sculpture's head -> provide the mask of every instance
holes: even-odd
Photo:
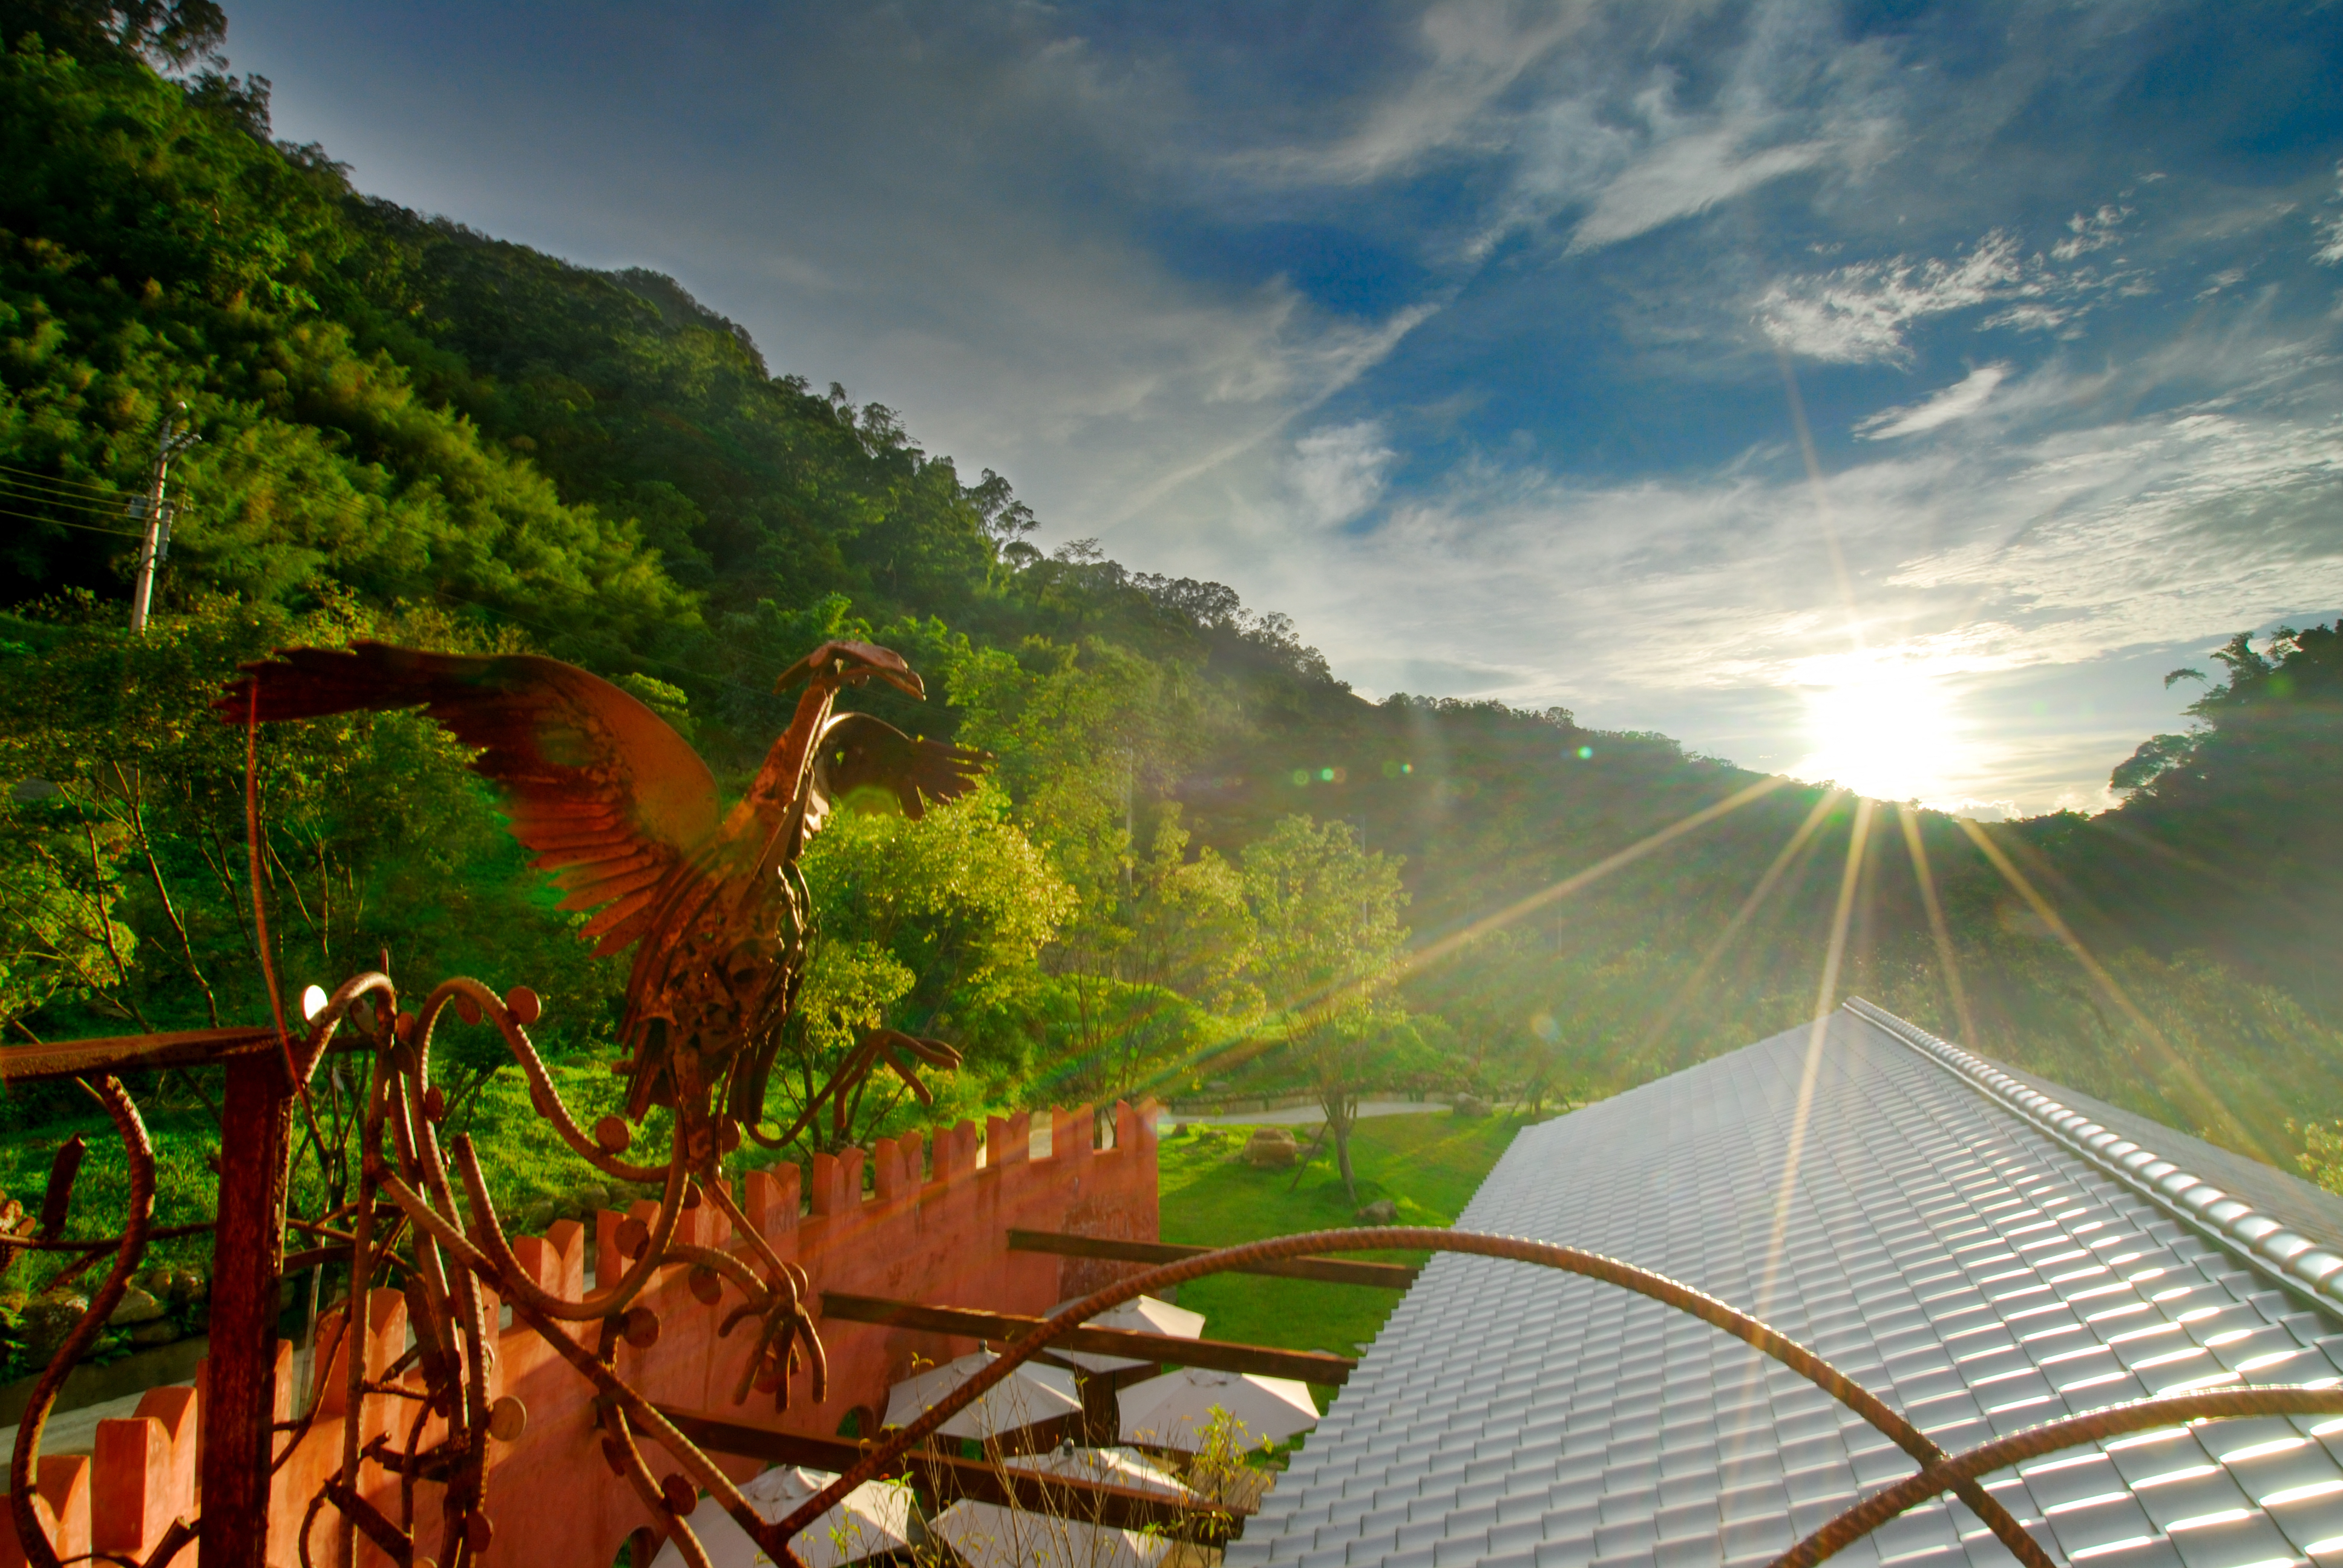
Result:
[[[874,645],[852,640],[834,640],[825,643],[785,670],[775,682],[776,695],[802,679],[835,689],[860,684],[875,677],[917,699],[924,699],[923,683],[898,653]]]

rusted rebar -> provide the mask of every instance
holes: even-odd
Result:
[[[1937,1462],[1850,1507],[1775,1560],[1770,1568],[1812,1568],[1906,1511],[1966,1482],[2069,1447],[2160,1425],[2243,1417],[2343,1414],[2343,1388],[2268,1386],[2199,1391],[2126,1402],[2032,1427]]]
[[[35,1509],[39,1452],[45,1424],[64,1382],[116,1310],[144,1255],[155,1198],[155,1172],[151,1141],[134,1101],[118,1079],[107,1074],[92,1090],[123,1141],[130,1183],[129,1208],[114,1264],[93,1296],[89,1308],[73,1327],[39,1377],[20,1419],[10,1469],[10,1507],[19,1548],[33,1568],[61,1568],[60,1559]],[[64,1219],[61,1205],[56,1219],[61,1229]]]
[[[1634,1291],[1709,1322],[1801,1374],[1868,1422],[1926,1468],[1940,1464],[1947,1456],[1906,1419],[1806,1348],[1768,1326],[1689,1285],[1601,1254],[1520,1239],[1427,1227],[1373,1227],[1314,1232],[1256,1241],[1162,1265],[1097,1292],[1043,1322],[778,1524],[749,1529],[760,1546],[779,1562],[791,1538],[860,1483],[884,1473],[900,1455],[1010,1375],[1019,1365],[1093,1316],[1145,1293],[1260,1261],[1310,1254],[1385,1250],[1420,1250],[1494,1257],[1561,1270]],[[2051,1568],[2047,1553],[1974,1478],[1962,1477],[1947,1484],[2027,1568]]]

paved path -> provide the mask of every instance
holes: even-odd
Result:
[[[1184,1122],[1198,1125],[1314,1125],[1324,1121],[1323,1112],[1316,1106],[1301,1106],[1274,1111],[1205,1115],[1178,1116],[1165,1111],[1158,1115],[1159,1129]],[[1447,1103],[1407,1101],[1373,1101],[1361,1103],[1358,1113],[1360,1118],[1450,1111]]]
[[[134,1415],[145,1391],[116,1399],[51,1415],[44,1428],[41,1452],[45,1456],[93,1454],[97,1422],[104,1419],[126,1419]],[[0,1430],[0,1454],[13,1454],[18,1430],[13,1425]]]

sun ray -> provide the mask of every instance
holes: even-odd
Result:
[[[1964,817],[1956,820],[1988,861],[2072,955],[2103,994],[2127,1018],[2204,1105],[2227,1109],[2209,1085],[2133,1000],[2009,857],[1976,822]],[[2247,1154],[2267,1163],[2278,1164],[2234,1115],[2228,1117],[2229,1130]]]
[[[1865,858],[1875,802],[1858,796],[1829,940],[1819,980],[1807,1047],[1765,1254],[1765,1265],[1756,1297],[1756,1314],[1763,1319],[1768,1310],[1779,1270],[1780,1256],[1820,1067],[1822,1050],[1838,985],[1852,915]]]
[[[1684,835],[1792,782],[1786,777],[1776,775],[1765,778],[1709,806],[1689,815],[1584,869],[1523,898],[1409,954],[1402,962],[1395,980],[1418,971],[1475,940],[1585,888]]]
[[[1825,791],[1786,842],[1666,1007],[1658,1014],[1634,1049],[1631,1060],[1644,1056],[1676,1020],[1714,966],[1730,948],[1832,809],[1845,797],[1845,791]]]
[[[2277,897],[2291,909],[2307,912],[2307,907],[2298,899],[2258,887],[2248,879],[2113,819],[2117,813],[2109,812],[2093,819],[2092,827],[2129,845],[2190,871],[2218,881],[2235,890],[2267,899]]]
[[[1925,908],[1944,980],[1956,1019],[1964,1037],[1963,1043],[1975,1050],[1978,1036],[1947,923],[1936,891],[1916,812],[1907,805],[1899,804],[1896,809]]]
[[[1282,1001],[1271,1010],[1272,1013],[1292,1012],[1365,985],[1398,984],[1477,939],[1586,888],[1681,837],[1794,781],[1783,775],[1765,777],[1663,828],[1583,869],[1511,903],[1404,956],[1388,975],[1337,982],[1308,995]],[[1268,1049],[1270,1042],[1249,1031],[1236,1039],[1202,1046],[1151,1079],[1149,1086],[1193,1070],[1207,1060],[1235,1065]]]
[[[1792,362],[1787,351],[1777,347],[1776,356],[1817,521],[1822,531],[1834,578],[1847,617],[1846,631],[1853,649],[1859,654],[1865,648],[1863,627],[1848,568],[1829,505],[1823,470]]]

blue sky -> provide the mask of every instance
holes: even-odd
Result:
[[[2107,770],[2187,700],[2160,677],[2234,633],[2343,610],[2343,8],[2228,3],[1418,5],[362,5],[330,0],[243,0],[231,8],[230,55],[274,79],[278,135],[323,142],[365,189],[592,266],[651,266],[750,328],[776,367],[896,407],[930,449],[1010,477],[1053,543],[1090,537],[1132,568],[1222,579],[1296,623],[1356,687],[1566,704],[1589,724],[1668,731],[1712,755],[1985,813],[2103,804]]]

